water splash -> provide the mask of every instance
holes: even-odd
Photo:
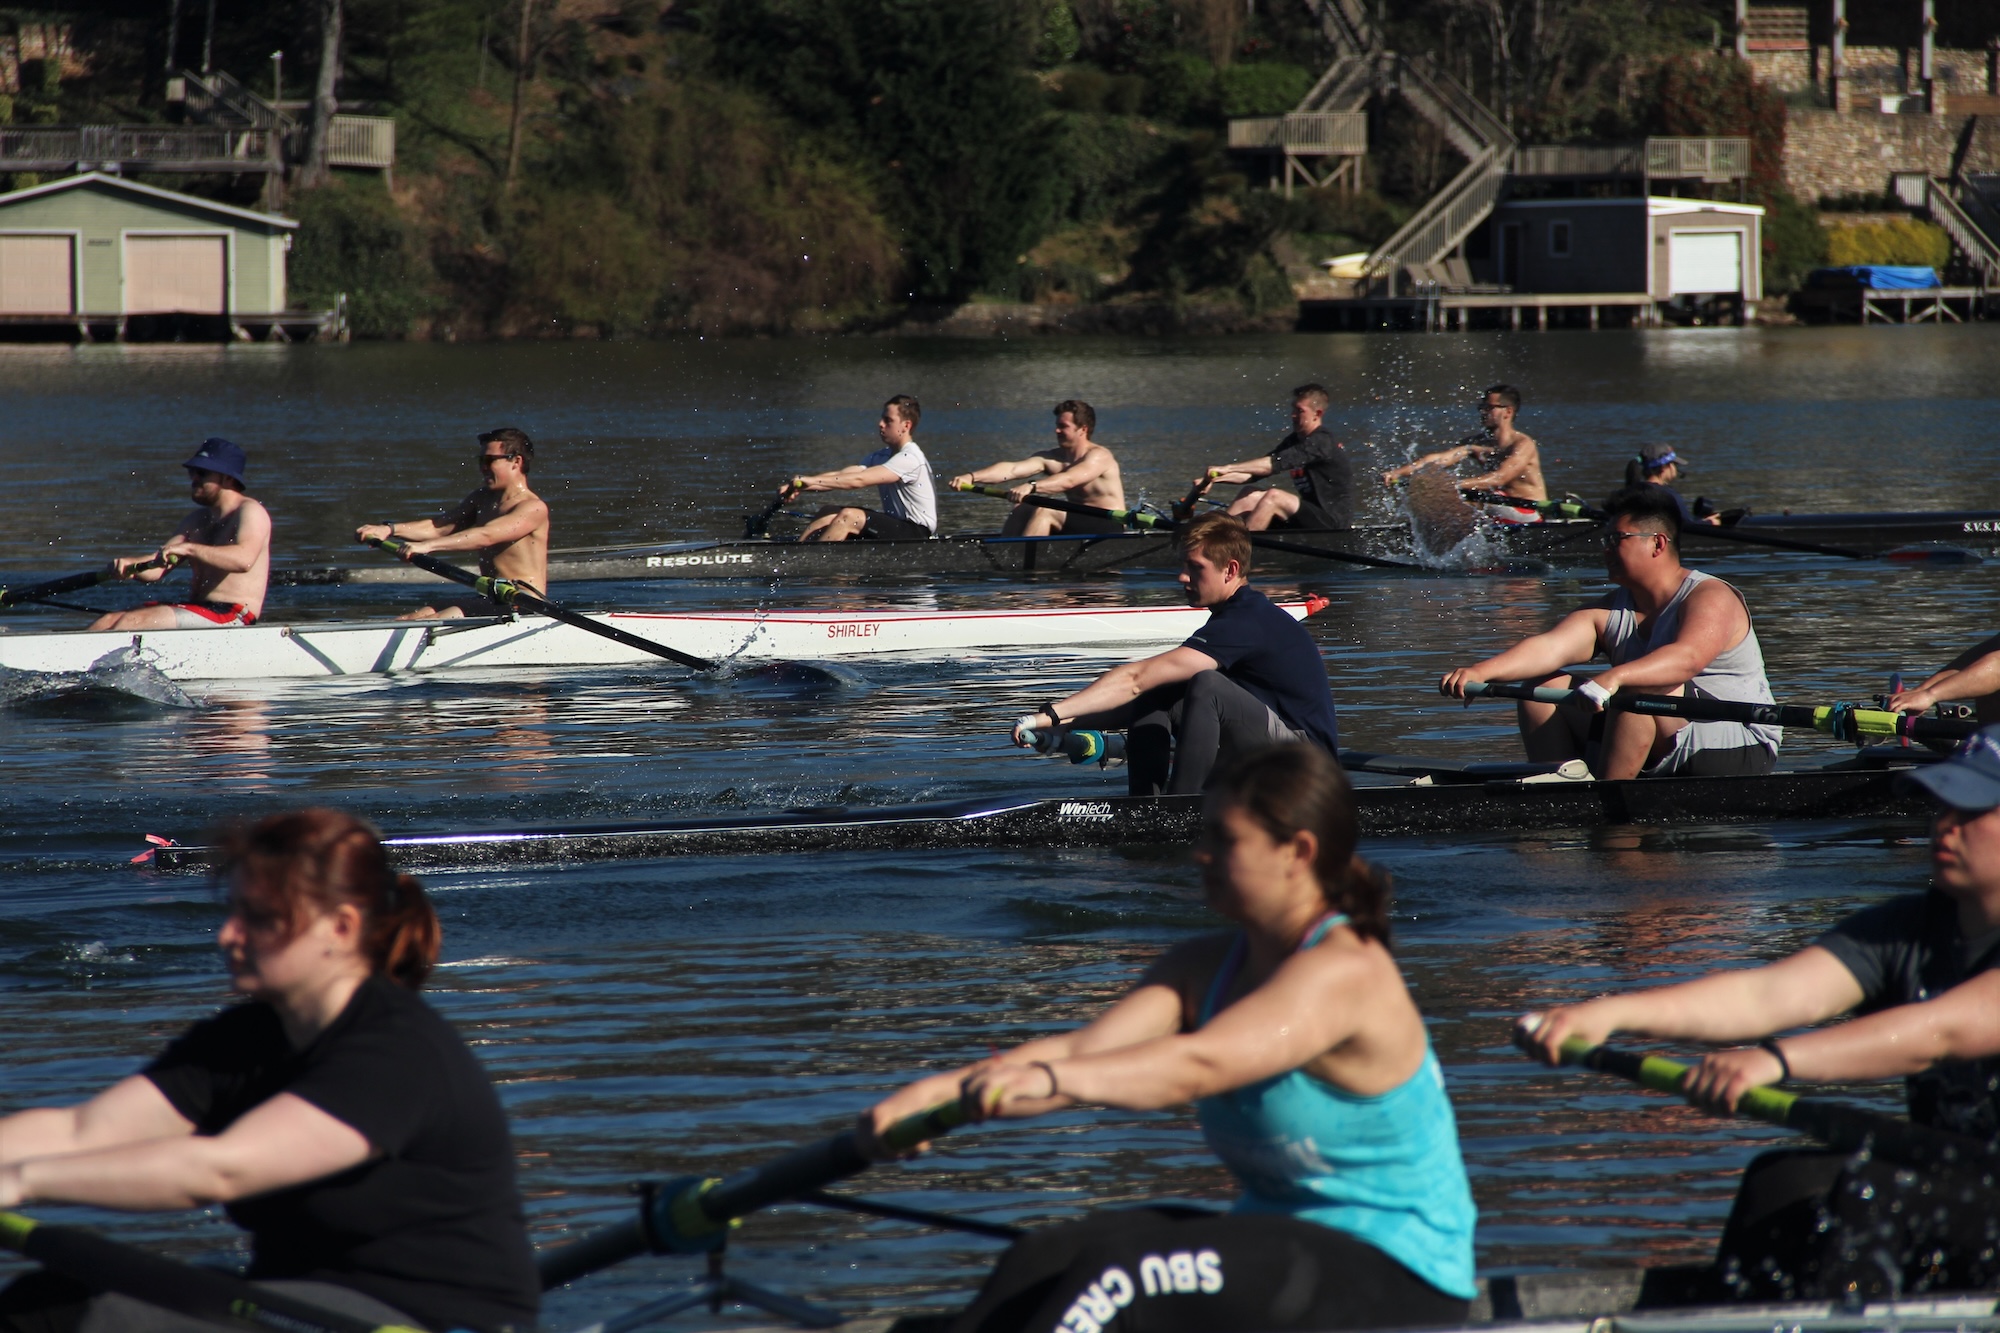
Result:
[[[0,708],[68,711],[75,707],[143,705],[182,710],[198,710],[202,705],[145,658],[141,650],[127,645],[102,656],[83,672],[35,672],[0,668]]]

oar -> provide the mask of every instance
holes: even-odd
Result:
[[[1768,1085],[1747,1090],[1736,1105],[1737,1114],[1797,1131],[1843,1152],[1868,1151],[1897,1162],[1924,1167],[1960,1166],[1992,1171],[2000,1162],[1993,1146],[1976,1139],[1918,1125],[1907,1120],[1830,1099],[1803,1096]],[[1633,1081],[1654,1090],[1678,1096],[1691,1066],[1659,1056],[1644,1056],[1572,1038],[1562,1043],[1561,1061]],[[1529,1030],[1519,1029],[1516,1044],[1527,1048]]]
[[[645,1187],[635,1216],[538,1254],[537,1265],[544,1291],[643,1253],[700,1253],[716,1249],[735,1220],[760,1209],[810,1194],[875,1164],[863,1153],[856,1132],[850,1129],[724,1179],[687,1177]],[[881,1144],[895,1154],[906,1152],[963,1124],[962,1104],[952,1100],[896,1122],[880,1135]]]
[[[431,573],[473,588],[478,594],[506,607],[518,606],[638,650],[699,670],[710,670],[718,664],[599,622],[565,608],[510,580],[479,575],[428,555],[406,552],[404,542],[376,537],[364,541]]]
[[[1748,532],[1736,527],[1703,524],[1684,527],[1684,534],[1722,541],[1858,560],[1870,560],[1878,557],[1859,550]],[[1550,518],[1604,520],[1604,511],[1596,507],[1573,501],[1529,501],[1494,492],[1474,491],[1465,493],[1466,497],[1477,502],[1503,504],[1530,509]]]
[[[755,514],[745,516],[744,539],[754,539],[766,535],[770,520],[799,493],[795,480],[791,479],[781,486],[773,498]]]
[[[1164,532],[1176,532],[1181,525],[1172,519],[1141,511],[1091,506],[1049,497],[1029,495],[1022,502],[1034,506],[1108,519],[1134,527]],[[1306,555],[1340,562],[1373,567],[1425,570],[1423,566],[1414,563],[1326,549],[1252,533],[1249,538],[1254,547]],[[956,490],[1008,500],[1010,487],[963,483]]]
[[[1182,500],[1170,506],[1170,512],[1176,521],[1185,522],[1193,516],[1195,506],[1216,482],[1212,470],[1196,481]]]
[[[368,1319],[326,1309],[259,1286],[222,1271],[186,1264],[117,1242],[81,1228],[40,1223],[18,1213],[0,1212],[0,1245],[96,1289],[113,1292],[196,1319],[300,1333],[421,1333],[405,1325],[379,1325]]]
[[[1602,521],[1605,516],[1602,510],[1577,500],[1541,501],[1524,499],[1501,492],[1482,490],[1461,491],[1461,498],[1469,503],[1503,505],[1532,511],[1546,518]]]
[[[1610,709],[1699,721],[1722,721],[1816,730],[1857,744],[1906,738],[1924,742],[1957,742],[1978,729],[1975,720],[1931,718],[1841,703],[1818,706],[1764,704],[1693,697],[1615,693],[1606,705]],[[1486,697],[1563,704],[1575,697],[1576,690],[1493,682],[1468,682],[1465,687],[1466,698]]]
[[[131,568],[122,574],[107,566],[89,572],[64,577],[19,589],[0,588],[0,609],[90,588],[157,568],[170,569],[179,561],[177,557],[155,557]]]

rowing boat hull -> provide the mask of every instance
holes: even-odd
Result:
[[[689,542],[615,550],[554,553],[548,570],[551,583],[594,580],[945,577],[1009,576],[1082,577],[1123,569],[1165,569],[1178,562],[1170,533],[1132,532],[1118,535],[1027,538],[968,533],[930,541],[865,541],[809,544],[764,540]],[[2000,511],[1752,516],[1731,531],[1875,555],[1910,546],[1943,545],[1981,550],[2000,545]],[[1502,554],[1556,561],[1595,561],[1597,523],[1582,520],[1492,528]],[[1291,531],[1276,535],[1338,554],[1408,559],[1412,547],[1406,523],[1365,525],[1343,532]],[[436,578],[407,564],[276,569],[272,580],[279,585],[378,584],[435,584]],[[1748,554],[1766,549],[1689,530],[1683,549],[1701,557]],[[1257,554],[1258,568],[1325,572],[1338,561],[1265,549]]]
[[[1200,797],[1111,797],[941,802],[888,807],[795,809],[774,813],[565,828],[520,828],[396,836],[386,840],[399,865],[411,870],[651,859],[686,856],[1035,847],[1185,846],[1194,840],[1201,812]],[[1373,837],[1633,825],[1694,825],[1924,818],[1924,802],[1893,789],[1894,768],[1842,767],[1764,775],[1565,783],[1483,782],[1357,786],[1356,803],[1363,834]],[[170,869],[206,866],[206,849],[173,847],[160,850],[155,862]]]
[[[659,657],[561,622],[534,616],[423,622],[370,622],[150,631],[0,634],[0,669],[77,674],[119,648],[137,647],[145,661],[173,680],[289,679],[451,669],[658,665]],[[813,661],[889,654],[930,655],[976,651],[1163,648],[1182,642],[1208,619],[1207,609],[1178,607],[1110,607],[971,612],[602,613],[590,618],[676,650],[717,661]],[[1282,603],[1299,619],[1323,603]]]

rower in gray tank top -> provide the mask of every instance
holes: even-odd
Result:
[[[1690,569],[1673,597],[1641,635],[1630,593],[1621,587],[1612,595],[1601,639],[1613,666],[1639,658],[1673,642],[1678,634],[1682,608],[1694,589],[1714,576]],[[1740,642],[1718,654],[1686,687],[1689,696],[1739,702],[1774,704],[1753,622]],[[1718,721],[1693,721],[1677,734],[1672,751],[1648,772],[1665,775],[1684,769],[1699,752],[1761,746],[1776,755],[1783,731],[1775,726]],[[1741,593],[1724,583],[1742,602]]]

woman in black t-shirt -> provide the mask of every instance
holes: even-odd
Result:
[[[362,822],[335,810],[309,809],[268,818],[225,844],[230,910],[218,938],[235,989],[247,999],[190,1028],[145,1069],[77,1106],[24,1111],[0,1121],[0,1209],[35,1202],[84,1204],[129,1211],[163,1211],[221,1204],[252,1235],[251,1277],[328,1308],[392,1323],[495,1333],[534,1325],[540,1293],[514,1179],[512,1149],[502,1108],[484,1072],[454,1030],[416,995],[438,956],[438,920],[416,880],[392,874],[378,837]],[[0,1291],[0,1329],[205,1328],[65,1277],[36,1272]]]

